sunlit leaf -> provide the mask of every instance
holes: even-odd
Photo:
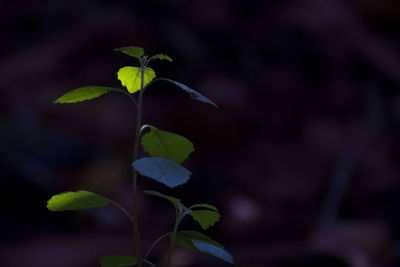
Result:
[[[47,203],[47,208],[52,211],[60,211],[73,210],[94,208],[99,207],[103,207],[109,204],[109,200],[101,196],[94,193],[87,191],[82,190],[75,192],[66,192],[62,193],[52,196],[50,200]]]
[[[143,158],[136,161],[132,164],[135,169],[142,175],[146,176],[166,185],[169,187],[175,187],[187,182],[189,180],[191,173],[190,171],[173,161],[168,159],[163,158],[151,157]]]
[[[99,260],[101,267],[119,267],[132,266],[137,264],[137,258],[135,257],[123,255],[109,255],[105,256],[102,256]]]
[[[194,151],[193,144],[186,138],[180,135],[170,132],[159,130],[155,126],[150,126],[151,131],[142,136],[141,141],[144,151],[148,152],[152,157],[168,158],[178,163],[182,163],[189,155],[190,153]]]
[[[59,98],[54,101],[54,103],[74,103],[92,99],[100,96],[111,91],[121,91],[118,89],[109,87],[95,86],[86,86],[88,87],[83,87],[75,89],[63,95]]]
[[[219,221],[220,215],[219,213],[214,211],[208,210],[194,210],[196,211],[192,211],[188,214],[192,216],[194,220],[198,222],[204,231],[205,230],[209,228],[209,227],[213,225],[218,221]]]
[[[139,59],[144,55],[144,49],[140,47],[133,46],[130,46],[126,47],[116,48],[115,51],[118,51],[128,55],[136,58]]]
[[[211,104],[212,105],[216,107],[218,106],[212,101],[198,92],[179,82],[173,80],[167,79],[163,79],[165,80],[172,83],[180,88],[185,91],[188,92],[191,98],[196,100]]]
[[[215,206],[208,204],[195,204],[190,207],[191,209],[200,208],[205,208],[218,212],[218,210]]]
[[[200,240],[193,239],[192,241],[194,246],[200,251],[206,253],[210,254],[214,256],[232,264],[233,264],[233,259],[232,255],[225,250],[219,247],[204,241]]]
[[[156,196],[167,200],[172,203],[176,208],[179,202],[180,204],[180,200],[171,196],[166,195],[155,191],[146,190],[143,192],[149,195]]]
[[[117,75],[123,86],[125,86],[130,93],[134,93],[140,90],[141,84],[141,72],[142,68],[138,67],[126,66],[118,70]],[[145,68],[144,78],[144,82],[143,87],[156,77],[154,70],[149,67]]]
[[[171,62],[173,61],[168,55],[162,54],[157,54],[151,57],[151,59],[154,59],[167,60]]]

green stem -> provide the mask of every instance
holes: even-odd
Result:
[[[130,215],[128,211],[119,204],[116,202],[108,198],[106,198],[108,201],[119,209],[125,214],[126,214],[131,221],[133,220],[132,216]]]
[[[171,234],[172,233],[167,233],[161,236],[155,241],[152,244],[148,250],[144,257],[144,258],[146,261],[149,256],[153,248],[164,238]]]
[[[156,265],[145,259],[144,258],[143,262],[148,264],[149,265],[153,267],[156,267]]]
[[[137,179],[138,173],[133,167],[132,184],[132,215],[133,221],[132,219],[134,234],[136,249],[136,256],[138,260],[137,267],[142,267],[141,249],[139,231],[137,215],[137,205],[136,201],[137,197],[136,195],[137,191]],[[136,132],[134,148],[133,163],[137,160],[138,156],[140,140],[141,118],[142,106],[142,102],[144,90],[143,91],[144,79],[144,75],[146,64],[142,64],[141,73],[141,84],[139,98],[137,108],[138,106],[137,113],[136,128]]]
[[[171,238],[171,241],[169,250],[168,254],[167,267],[170,267],[171,260],[173,251],[175,247],[175,243],[176,235],[178,228],[180,222],[182,218],[180,214],[177,214],[176,219],[173,230]]]

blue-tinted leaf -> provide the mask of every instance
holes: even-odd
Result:
[[[105,256],[102,256],[99,260],[101,267],[119,267],[132,266],[137,264],[137,258],[129,256],[123,255],[109,255]]]
[[[135,169],[142,175],[146,176],[166,185],[169,187],[175,187],[187,182],[189,180],[191,173],[190,171],[173,161],[165,158],[148,157],[146,158],[142,158],[136,161],[132,164]]]
[[[206,253],[210,254],[214,256],[232,264],[233,264],[233,259],[232,255],[225,250],[219,247],[204,241],[193,239],[192,241],[194,246],[200,251]]]
[[[164,54],[157,54],[151,57],[151,60],[155,59],[166,60],[167,60],[171,62],[173,61],[170,57]]]
[[[183,230],[181,231],[177,231],[176,236],[176,243],[181,246],[190,250],[194,251],[198,251],[198,250],[194,245],[192,241],[193,239],[202,241],[207,242],[221,248],[225,248],[222,245],[208,237],[206,235],[196,231],[187,230]]]
[[[155,191],[146,190],[143,192],[149,195],[155,196],[166,199],[167,200],[170,202],[177,208],[178,203],[180,203],[180,200],[171,196],[166,195]]]
[[[74,103],[92,99],[100,96],[111,91],[121,91],[118,89],[109,87],[95,86],[86,86],[88,87],[83,87],[75,89],[63,95],[59,98],[54,101],[54,103]]]
[[[94,193],[87,191],[82,190],[75,192],[66,192],[62,193],[52,196],[50,200],[47,203],[47,208],[52,211],[60,211],[73,210],[94,208],[99,207],[103,207],[109,204],[109,200],[101,196]]]
[[[194,210],[196,211],[192,211],[188,214],[192,216],[194,220],[198,222],[204,231],[205,230],[209,228],[209,227],[213,225],[218,221],[219,221],[220,215],[219,213],[214,211],[208,210]]]
[[[126,87],[129,93],[134,93],[140,90],[141,84],[141,72],[142,68],[129,66],[125,66],[119,70],[117,74],[118,78],[121,82],[122,85]],[[144,73],[144,82],[143,87],[156,77],[154,70],[149,67],[146,67]]]
[[[126,47],[116,48],[115,51],[118,51],[128,55],[136,58],[139,59],[144,55],[144,51],[143,48],[134,46],[130,46]]]
[[[185,91],[188,92],[191,98],[196,100],[211,104],[212,105],[216,107],[218,106],[212,101],[198,92],[179,82],[173,80],[167,79],[162,79],[172,83],[180,88]]]
[[[159,130],[153,126],[148,127],[152,130],[141,137],[141,141],[144,151],[148,152],[152,157],[156,157],[167,158],[172,160],[178,163],[182,163],[189,155],[190,153],[194,151],[193,144],[186,138],[180,135],[170,132]]]

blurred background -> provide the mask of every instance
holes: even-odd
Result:
[[[46,202],[52,195],[65,191],[84,189],[104,195],[130,209],[130,179],[135,121],[134,105],[122,95],[110,93],[95,100],[77,104],[52,105],[53,100],[70,90],[87,85],[122,87],[115,74],[120,67],[138,64],[134,59],[112,50],[118,47],[133,45],[144,47],[147,54],[164,53],[173,58],[174,62],[156,61],[151,65],[159,77],[167,77],[184,83],[216,102],[219,108],[190,99],[187,94],[170,84],[156,83],[145,93],[143,122],[185,136],[195,144],[195,151],[183,165],[194,173],[189,183],[172,190],[145,178],[139,180],[139,190],[150,189],[174,195],[187,204],[208,203],[216,205],[222,213],[221,221],[205,232],[234,255],[237,266],[299,267],[330,266],[368,267],[373,266],[400,266],[400,48],[400,2],[396,0],[359,0],[245,1],[223,0],[72,1],[68,0],[34,1],[19,0],[2,3],[0,22],[2,36],[0,44],[0,138],[1,197],[0,258],[1,267],[98,266],[98,257],[109,254],[132,254],[134,250],[131,226],[128,220],[111,207],[78,212],[51,213],[46,208]],[[169,203],[139,193],[139,222],[145,249],[160,235],[172,229],[174,214]],[[226,266],[223,262],[210,256],[177,248],[174,254],[174,266]],[[164,240],[149,259],[158,264],[165,260],[168,243]],[[190,218],[183,222],[182,229],[200,229]]]

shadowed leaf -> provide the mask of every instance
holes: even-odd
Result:
[[[198,92],[179,82],[173,80],[167,79],[163,79],[165,80],[172,83],[180,88],[185,91],[188,92],[191,98],[196,100],[211,104],[212,105],[216,107],[218,106],[212,101]]]
[[[190,171],[173,161],[168,159],[153,157],[149,157],[145,158],[142,158],[136,161],[132,164],[135,169],[142,175],[146,176],[155,180],[167,186],[172,188],[180,185],[187,182],[189,180],[191,173]]]
[[[190,207],[191,209],[200,208],[205,208],[218,212],[218,210],[215,206],[208,204],[195,204]]]
[[[144,190],[146,191],[142,191],[146,194],[159,197],[167,200],[172,203],[176,208],[177,206],[180,201],[180,200],[171,196],[166,195],[158,192],[156,191]]]
[[[209,228],[209,227],[213,225],[218,221],[219,221],[220,215],[219,213],[214,211],[208,210],[194,210],[196,211],[192,211],[188,214],[192,216],[194,220],[198,222],[204,231],[205,230]]]
[[[151,59],[154,59],[167,60],[171,62],[173,61],[170,57],[164,54],[157,54],[151,57]]]
[[[130,46],[126,47],[116,48],[115,51],[118,51],[128,55],[136,58],[139,59],[144,55],[144,49],[140,47],[133,46]]]
[[[137,264],[137,258],[129,256],[121,255],[109,255],[105,256],[102,256],[99,260],[101,267],[119,267],[132,266]]]
[[[233,264],[233,259],[232,255],[225,250],[219,247],[204,241],[198,240],[193,239],[192,241],[194,246],[200,251],[206,253],[207,253],[223,260],[232,264]]]

